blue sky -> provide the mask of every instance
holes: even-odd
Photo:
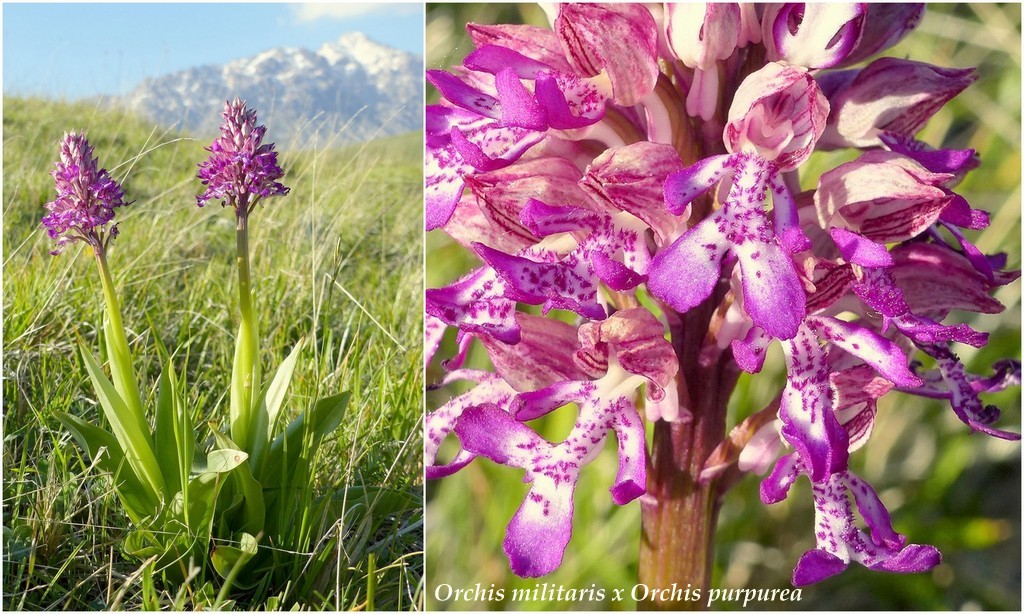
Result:
[[[262,4],[219,3],[163,4],[148,3],[130,4],[3,4],[3,90],[5,95],[37,95],[70,100],[103,94],[121,94],[130,91],[141,79],[199,65],[223,63],[274,47],[304,47],[314,50],[347,32],[358,31],[383,44],[422,55],[423,43],[423,3],[372,4],[330,3]]]

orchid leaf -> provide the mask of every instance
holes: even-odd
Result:
[[[294,459],[302,447],[304,437],[307,432],[313,436],[313,441],[309,441],[306,455],[311,458],[319,444],[319,440],[331,433],[339,426],[352,394],[346,391],[317,401],[309,412],[300,415],[293,420],[284,431],[274,439],[264,465],[272,471],[281,466],[280,460],[286,455],[288,459]]]
[[[62,412],[54,412],[56,417],[72,435],[78,444],[86,453],[91,461],[96,463],[98,467],[112,476],[116,491],[125,507],[126,511],[133,522],[138,523],[144,518],[153,514],[157,504],[156,500],[148,496],[148,491],[126,461],[123,449],[111,433],[78,417]]]
[[[162,371],[159,379],[156,412],[155,438],[157,457],[167,490],[171,494],[180,492],[182,488],[179,452],[181,448],[177,440],[176,415],[177,404],[175,398],[177,392],[173,373],[169,362]]]
[[[294,374],[300,351],[304,345],[304,338],[297,343],[288,356],[280,365],[274,377],[265,390],[262,396],[251,427],[250,440],[252,444],[252,451],[253,463],[258,466],[267,445],[270,442],[279,412]]]
[[[211,560],[216,571],[221,577],[226,579],[236,567],[244,566],[251,558],[257,554],[257,542],[254,536],[243,531],[239,537],[239,546],[218,545],[211,554]],[[252,588],[260,579],[258,575],[253,575],[251,583],[240,582],[236,574],[233,585],[240,588]]]
[[[154,454],[148,428],[144,428],[145,419],[132,412],[104,374],[101,367],[85,347],[80,345],[81,354],[101,406],[122,449],[128,462],[153,500],[158,500],[164,489],[164,483],[159,464]]]
[[[240,499],[244,502],[244,522],[243,529],[250,532],[257,533],[264,529],[266,510],[262,484],[255,479],[252,470],[253,464],[250,458],[238,465],[238,470],[232,472],[232,478],[241,491]],[[237,447],[229,437],[213,429],[215,439],[222,450],[232,450]],[[233,500],[231,506],[237,505]],[[225,510],[226,513],[231,510]]]

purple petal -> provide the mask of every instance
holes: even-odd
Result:
[[[986,228],[990,222],[990,218],[987,212],[980,210],[972,209],[967,201],[961,196],[954,193],[952,199],[945,209],[940,217],[940,221],[964,228],[975,230],[980,230]]]
[[[975,69],[950,69],[898,58],[881,58],[869,64],[830,97],[832,112],[820,144],[827,147],[868,147],[880,145],[879,137],[884,131],[902,135],[914,135],[947,102],[976,80],[977,76]]]
[[[724,176],[734,170],[735,160],[732,154],[723,154],[705,158],[687,168],[669,175],[664,185],[664,198],[668,211],[676,215],[681,215],[695,198],[704,193],[719,182]]]
[[[491,408],[500,413],[505,414],[501,407],[508,407],[515,392],[498,376],[490,373],[468,370],[461,370],[450,373],[438,385],[444,385],[457,380],[467,380],[476,381],[477,385],[467,392],[453,398],[436,410],[426,416],[424,424],[424,457],[428,472],[428,479],[444,477],[457,471],[470,462],[475,456],[471,451],[463,450],[447,465],[436,465],[436,456],[444,439],[455,429],[462,415],[473,408],[483,406]]]
[[[980,393],[989,393],[1001,391],[1011,386],[1019,386],[1021,383],[1021,365],[1020,361],[1009,359],[1005,359],[996,362],[993,366],[994,374],[988,378],[978,378],[973,380],[971,384],[973,391]]]
[[[522,393],[517,396],[512,405],[511,414],[516,420],[525,422],[541,417],[569,403],[580,402],[594,398],[596,391],[595,383],[584,381],[561,381],[542,389]]]
[[[909,370],[907,356],[895,343],[870,330],[851,323],[828,317],[812,316],[807,318],[807,324],[814,332],[834,345],[856,356],[876,369],[883,377],[900,386],[917,386],[923,382]]]
[[[945,246],[918,242],[897,246],[892,252],[896,264],[892,270],[892,276],[903,292],[905,299],[915,313],[927,314],[941,318],[952,310],[964,310],[982,313],[1000,313],[1004,308],[1000,302],[988,295],[993,286],[985,276],[977,271],[969,260]]]
[[[578,249],[573,253],[589,263],[591,270],[603,281],[615,290],[622,291],[634,288],[645,279],[651,258],[643,232],[642,224],[624,214],[609,215],[571,206],[553,207],[531,198],[520,213],[523,224],[539,237],[546,237],[554,234],[572,232],[579,242]],[[614,260],[621,252],[622,262]]]
[[[843,572],[847,568],[848,563],[822,549],[813,549],[806,552],[797,563],[792,576],[792,584],[796,587],[801,587],[816,583]]]
[[[546,130],[548,126],[546,113],[544,109],[522,83],[513,68],[507,68],[497,73],[495,83],[501,103],[501,122],[507,126],[514,126],[534,130]]]
[[[805,251],[812,247],[812,243],[800,226],[799,213],[796,203],[788,188],[777,174],[769,179],[768,185],[772,193],[775,233],[782,245],[788,253],[793,254]]]
[[[658,36],[656,24],[648,9],[640,4],[562,4],[553,27],[570,63],[578,75],[590,77],[606,72],[611,82],[615,103],[631,107],[654,88],[659,72],[657,53]]]
[[[882,560],[869,567],[873,569],[896,573],[922,573],[932,569],[941,563],[941,553],[935,546],[911,544],[906,546],[899,552],[893,556]]]
[[[619,505],[623,505],[643,495],[646,491],[646,466],[647,462],[646,441],[644,423],[634,409],[624,407],[614,414],[613,428],[616,434],[619,458],[619,467],[614,484],[610,490],[613,502]]]
[[[752,153],[777,167],[778,171],[787,172],[795,169],[809,157],[824,130],[829,111],[829,103],[811,75],[804,69],[797,66],[773,62],[747,76],[735,91],[723,137],[728,151]]]
[[[428,367],[438,349],[447,326],[445,322],[431,315],[426,315],[424,319],[424,368]]]
[[[482,405],[465,409],[454,430],[462,442],[464,449],[485,457],[497,463],[522,468],[532,467],[539,457],[547,456],[553,446],[544,440],[528,426],[492,405]]]
[[[464,59],[463,66],[471,70],[485,72],[496,76],[505,71],[511,71],[517,78],[535,80],[540,72],[553,70],[551,66],[542,61],[532,59],[508,47],[495,45],[482,45]]]
[[[748,373],[755,373],[760,372],[764,362],[768,348],[774,339],[756,325],[750,328],[744,338],[734,340],[731,344],[733,356],[738,366]]]
[[[631,145],[606,150],[591,162],[579,186],[596,201],[604,204],[607,208],[628,212],[645,222],[663,243],[675,230],[677,225],[676,218],[665,211],[665,192],[666,178],[683,168],[678,154],[672,146],[642,141]],[[548,202],[573,202],[566,200],[539,199]]]
[[[492,407],[485,406],[467,410],[456,427],[456,431],[465,449],[486,457],[498,463],[528,469],[527,479],[532,481],[531,489],[509,524],[504,542],[504,548],[514,573],[523,577],[537,577],[551,572],[559,566],[565,549],[571,536],[573,505],[572,498],[579,467],[567,464],[561,465],[552,463],[553,446],[538,436],[532,429],[503,412]]]
[[[850,65],[858,63],[894,45],[910,32],[915,29],[920,22],[925,10],[924,3],[897,3],[866,3],[866,13],[861,36],[855,47],[845,58],[842,65]]]
[[[648,274],[647,289],[654,296],[665,302],[678,312],[683,313],[701,303],[710,295],[720,279],[721,260],[727,249],[725,238],[718,227],[724,215],[720,211],[713,214],[685,233],[668,247],[654,257]]]
[[[596,300],[596,288],[590,280],[569,264],[538,262],[522,257],[506,254],[479,243],[474,245],[475,252],[496,271],[510,286],[509,298],[530,304],[544,304],[545,311],[553,308],[566,309],[592,319],[603,319],[606,315],[604,309]]]
[[[743,298],[743,307],[755,323],[771,336],[782,339],[789,339],[796,335],[798,328],[806,313],[806,295],[790,256],[776,244],[748,241],[733,247],[733,251],[737,255],[742,274]]]
[[[800,459],[795,453],[779,457],[770,475],[761,482],[760,489],[761,501],[767,505],[776,503],[785,499],[790,488],[800,474]]]
[[[527,25],[499,24],[495,25],[477,24],[467,24],[467,31],[475,46],[479,49],[489,45],[509,51],[517,56],[536,61],[559,72],[568,73],[572,70],[561,51],[557,37],[551,29]],[[498,69],[507,65],[498,63]]]
[[[859,3],[774,3],[766,5],[762,20],[763,30],[762,35],[767,51],[767,58],[772,61],[783,60],[793,64],[810,68],[830,68],[842,62],[852,50],[860,38],[865,22],[866,5]]]
[[[538,101],[544,108],[550,128],[558,130],[570,130],[592,125],[603,117],[607,97],[592,82],[570,75],[553,75],[542,72],[537,78],[535,85],[535,94]]]
[[[913,160],[892,152],[874,150],[864,154],[856,160],[839,166],[821,175],[814,197],[821,227],[838,226],[845,227],[877,242],[888,243],[909,239],[925,231],[935,223],[952,198],[943,186],[953,175],[932,173]]]
[[[838,265],[824,261],[819,262],[815,271],[814,284],[815,288],[814,293],[809,295],[807,299],[807,313],[815,313],[827,309],[847,295],[847,291],[855,280],[854,274],[849,264]]]
[[[440,70],[426,70],[426,79],[433,85],[446,100],[477,115],[494,119],[499,119],[501,115],[499,101],[493,97],[469,85],[453,74]]]
[[[563,380],[582,380],[588,377],[573,363],[573,352],[577,344],[577,329],[569,324],[553,319],[518,312],[515,317],[520,327],[520,339],[515,345],[487,337],[480,338],[497,373],[517,391],[535,390]]]
[[[515,301],[505,297],[505,282],[493,271],[485,266],[474,271],[447,287],[427,289],[425,293],[425,305],[427,313],[461,330],[492,337],[506,343],[517,343],[520,338],[519,326],[515,318]]]
[[[1000,418],[1000,410],[993,405],[984,406],[973,387],[963,365],[955,354],[944,346],[924,346],[923,350],[935,358],[943,378],[950,392],[950,404],[958,418],[973,429],[1001,439],[1010,440],[1021,440],[1020,434],[997,429],[990,426]]]
[[[788,371],[787,383],[782,395],[779,416],[783,423],[781,433],[797,451],[812,481],[816,483],[826,479],[835,472],[845,470],[848,456],[848,434],[839,423],[834,412],[829,376],[828,352],[821,348],[808,327],[801,327],[796,337],[783,343]]]
[[[901,154],[914,160],[932,172],[956,174],[964,173],[980,165],[977,153],[974,149],[934,149],[908,135],[884,132],[879,137],[880,141],[891,151]]]
[[[503,546],[513,572],[520,577],[539,577],[547,575],[559,567],[572,534],[573,494],[576,481],[558,482],[543,476],[537,476],[526,497],[509,524]]]
[[[664,388],[670,384],[678,370],[678,360],[670,343],[665,338],[665,326],[645,308],[633,308],[617,311],[604,321],[587,323],[581,326],[579,332],[579,347],[574,357],[578,365],[591,372],[605,373],[611,358],[626,372],[643,376],[649,380],[648,398],[658,400],[662,398]]]
[[[870,532],[871,539],[875,545],[898,550],[903,544],[903,537],[895,532],[892,526],[890,515],[873,488],[866,482],[852,473],[847,473],[844,481],[848,489],[852,492],[856,505]]]
[[[888,267],[894,264],[893,258],[884,245],[870,240],[858,234],[842,228],[834,227],[829,231],[833,240],[839,248],[844,260],[866,267]]]
[[[589,203],[587,196],[579,187],[580,172],[572,162],[562,157],[543,157],[521,161],[515,164],[492,172],[467,176],[464,181],[484,214],[502,232],[510,234],[531,244],[536,242],[536,236],[521,224],[520,215],[523,204],[530,198],[536,198],[545,202],[572,203],[583,206]],[[496,248],[495,243],[486,243]]]

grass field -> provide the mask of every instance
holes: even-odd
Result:
[[[196,164],[206,157],[205,142],[162,131],[141,120],[89,106],[5,98],[3,117],[3,534],[3,610],[71,610],[209,607],[219,583],[204,587],[199,578],[182,586],[163,584],[148,564],[125,558],[118,548],[128,526],[108,479],[91,466],[52,412],[64,411],[95,422],[102,419],[75,344],[78,337],[98,353],[103,299],[91,254],[77,243],[57,257],[49,255],[52,243],[38,223],[45,203],[54,197],[50,172],[63,131],[84,129],[103,165],[123,184],[133,205],[119,211],[121,233],[108,254],[132,348],[148,394],[159,373],[155,337],[177,353],[174,364],[187,375],[188,396],[195,425],[210,420],[225,428],[235,327],[234,215],[218,206],[196,208]],[[303,336],[307,340],[284,411],[296,413],[318,398],[349,389],[353,398],[341,427],[325,447],[315,473],[317,493],[346,501],[331,530],[342,537],[329,553],[317,535],[295,553],[294,580],[270,590],[233,595],[237,608],[406,609],[422,607],[421,409],[422,405],[422,223],[421,134],[412,134],[362,145],[335,147],[331,135],[319,135],[317,149],[280,154],[291,194],[271,200],[250,219],[250,244],[257,311],[261,322],[264,372],[275,367]],[[304,571],[304,563],[315,557],[332,561],[311,579]],[[368,492],[396,494],[415,505],[388,506],[388,497],[367,497]],[[273,141],[274,117],[260,113]],[[203,426],[200,443],[211,433]]]
[[[876,573],[855,565],[834,579],[806,588],[800,603],[762,602],[757,607],[787,609],[1019,609],[1021,605],[1021,443],[995,440],[969,432],[946,405],[894,393],[882,401],[871,441],[850,459],[853,470],[874,485],[893,515],[894,527],[916,543],[934,544],[943,552],[944,563],[931,573],[907,576]],[[575,496],[574,531],[561,568],[542,579],[522,579],[511,574],[501,544],[505,528],[526,493],[522,472],[479,459],[454,476],[427,484],[427,607],[433,610],[494,609],[550,610],[567,609],[636,609],[629,590],[636,584],[640,529],[639,505],[615,506],[607,493],[618,469],[612,441],[604,455],[582,472]],[[992,227],[971,235],[985,253],[1008,252],[1010,269],[1021,267],[1021,81],[1019,4],[931,5],[919,29],[887,54],[947,66],[978,66],[980,79],[932,119],[919,138],[933,144],[977,148],[983,164],[956,189],[973,204],[992,213]],[[759,478],[750,475],[726,495],[717,530],[713,588],[786,588],[799,555],[813,546],[813,510],[808,482],[799,480],[787,501],[767,507],[758,499]],[[449,68],[473,49],[464,31],[465,22],[546,24],[544,13],[533,6],[452,4],[432,6],[427,15],[427,66]],[[1020,282],[1000,289],[995,296],[1008,308],[1000,315],[966,320],[992,336],[985,350],[956,347],[969,370],[985,374],[999,357],[1021,358]],[[552,587],[625,589],[626,600],[574,603],[436,599],[433,588],[445,583],[456,589],[531,589],[546,584]],[[765,371],[755,377],[743,376],[730,404],[729,426],[768,403],[782,387],[785,378],[780,353],[775,347]],[[427,287],[443,286],[475,263],[466,252],[436,231],[427,238]],[[1020,432],[1021,390],[1013,388],[985,399],[1002,407],[1004,428]],[[534,424],[549,441],[562,441],[575,418],[563,409]],[[816,154],[800,173],[807,186],[836,159]],[[484,368],[486,359],[481,351],[467,365]],[[439,406],[447,397],[428,395],[428,409]],[[721,603],[716,609],[741,609],[740,603]],[[439,354],[451,356],[451,345]]]

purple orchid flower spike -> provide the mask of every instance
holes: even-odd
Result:
[[[75,132],[65,133],[61,143],[60,154],[55,169],[51,172],[57,191],[56,199],[44,205],[48,212],[42,219],[42,223],[51,239],[56,240],[56,248],[50,253],[57,256],[67,244],[82,240],[95,250],[102,251],[117,234],[116,224],[107,231],[105,227],[115,217],[115,209],[126,206],[123,189],[109,174],[107,170],[99,167],[98,160],[93,154],[93,149],[83,134]]]
[[[670,212],[681,214],[692,201],[728,175],[732,175],[732,186],[723,208],[713,213],[654,258],[649,276],[649,291],[681,313],[706,300],[719,280],[724,255],[729,251],[737,258],[743,278],[744,305],[754,322],[775,338],[793,338],[804,315],[804,291],[789,254],[810,246],[798,224],[794,201],[780,175],[796,168],[807,158],[823,128],[829,107],[809,74],[802,69],[773,63],[747,78],[736,92],[724,141],[732,154],[711,157],[669,178],[665,189]],[[763,210],[768,190],[772,190],[776,224],[773,230]],[[686,270],[685,283],[679,273]]]
[[[478,262],[452,284],[427,290],[428,348],[436,353],[446,326],[458,328],[457,348],[433,364],[441,385],[465,379],[478,384],[440,402],[427,424],[430,476],[480,469],[477,457],[522,470],[530,491],[512,516],[502,544],[514,574],[541,577],[559,567],[572,537],[578,477],[615,433],[620,467],[610,492],[617,505],[643,497],[638,583],[662,594],[685,582],[710,591],[715,510],[725,492],[748,472],[771,473],[761,486],[765,504],[783,499],[799,475],[808,476],[816,510],[815,546],[793,562],[795,587],[821,581],[856,563],[877,571],[915,573],[939,564],[939,552],[899,535],[874,489],[851,471],[851,454],[867,446],[886,395],[914,395],[945,400],[969,428],[1003,439],[1018,439],[998,409],[982,401],[986,394],[1020,384],[1020,361],[1003,359],[983,374],[969,373],[954,343],[986,348],[990,334],[980,321],[950,321],[954,309],[987,315],[1004,309],[992,292],[1020,276],[1005,269],[1013,255],[983,253],[973,234],[995,220],[960,188],[987,152],[918,139],[928,120],[979,76],[973,68],[946,68],[911,59],[873,57],[898,43],[922,21],[923,4],[803,3],[565,4],[542,7],[550,25],[468,25],[474,49],[455,69],[427,73],[443,100],[427,110],[427,227],[440,228]],[[759,373],[776,343],[787,375],[755,408],[729,402],[741,372]],[[572,431],[554,436],[542,416],[557,411],[575,411]],[[489,362],[486,372],[462,368],[479,363],[483,349]],[[682,599],[643,606],[690,608]]]
[[[196,198],[200,208],[211,201],[221,201],[222,206],[232,205],[239,217],[246,215],[263,198],[287,194],[290,189],[278,181],[285,175],[277,162],[277,154],[272,143],[262,143],[267,127],[257,124],[256,109],[248,109],[245,102],[235,97],[234,101],[226,102],[222,115],[221,134],[207,149],[212,155],[200,165],[198,176],[207,189]]]

